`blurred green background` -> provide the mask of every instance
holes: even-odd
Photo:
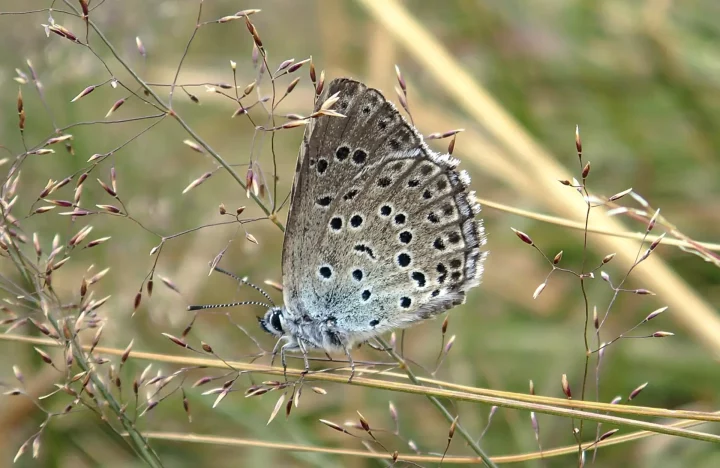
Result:
[[[403,4],[536,139],[576,174],[573,131],[580,124],[586,156],[593,165],[590,187],[606,196],[632,186],[684,232],[697,240],[714,241],[720,233],[720,25],[720,4],[712,1],[472,1],[424,2],[417,0]],[[134,338],[134,349],[184,355],[160,333],[179,336],[192,318],[185,305],[261,298],[220,275],[207,276],[209,262],[227,246],[221,266],[258,283],[280,280],[281,232],[268,221],[246,226],[260,245],[249,242],[237,224],[205,228],[167,242],[156,271],[176,283],[182,297],[156,281],[154,294],[133,314],[133,299],[156,259],[147,254],[164,236],[223,220],[216,207],[223,202],[230,211],[245,205],[248,218],[263,214],[231,177],[221,171],[187,194],[180,194],[191,181],[215,167],[213,161],[181,143],[189,135],[168,118],[101,164],[86,183],[82,204],[115,203],[93,179],[108,180],[111,164],[117,168],[119,195],[131,215],[148,230],[127,219],[105,216],[71,220],[54,212],[22,221],[26,233],[37,232],[47,252],[56,233],[65,241],[87,223],[95,227],[89,239],[113,236],[105,245],[77,253],[54,277],[54,287],[71,302],[88,267],[112,269],[96,287],[96,297],[113,296],[101,310],[106,323],[103,345],[122,349]],[[583,242],[579,233],[485,208],[490,253],[482,286],[472,291],[467,304],[451,311],[448,331],[457,341],[437,376],[457,383],[525,393],[531,378],[539,395],[561,396],[560,375],[567,374],[575,394],[579,391],[584,361],[582,297],[576,279],[557,273],[538,300],[531,297],[550,269],[542,258],[511,235],[510,226],[526,231],[549,256],[564,249],[563,265],[580,269]],[[253,17],[274,69],[283,59],[311,57],[329,79],[347,75],[364,80],[394,99],[395,63],[399,64],[408,83],[410,105],[422,134],[462,127],[481,138],[486,134],[362,6],[354,1],[216,1],[204,2],[203,20],[212,20],[250,7],[264,10]],[[359,441],[326,428],[317,420],[356,421],[358,409],[374,426],[392,428],[387,402],[393,401],[399,412],[401,437],[413,440],[423,452],[443,452],[449,425],[423,397],[326,384],[324,397],[305,390],[303,401],[286,422],[282,416],[265,426],[277,394],[247,399],[237,391],[212,410],[213,396],[201,396],[203,389],[187,389],[194,420],[190,424],[175,393],[140,421],[145,429],[362,449]],[[52,135],[53,127],[102,120],[113,103],[127,94],[106,84],[73,104],[69,101],[86,87],[110,78],[101,62],[86,48],[42,31],[48,13],[0,17],[0,143],[17,155],[23,148],[17,127],[15,67],[28,72],[26,60],[31,60],[43,86],[49,113],[30,84],[22,86],[27,116],[26,140],[31,147]],[[639,330],[640,335],[662,329],[677,333],[668,340],[624,340],[607,349],[601,369],[599,401],[607,402],[649,381],[636,404],[669,408],[716,410],[720,377],[716,355],[670,317],[672,310]],[[198,1],[107,0],[90,15],[119,52],[146,81],[170,83],[196,20]],[[22,457],[16,466],[142,466],[125,445],[87,410],[54,419],[43,434],[40,460]],[[253,126],[244,118],[231,119],[234,102],[193,86],[199,106],[178,89],[174,108],[228,163],[246,164],[252,153],[269,179],[272,173],[269,137],[261,134],[253,141]],[[50,178],[58,180],[86,167],[91,154],[109,152],[149,126],[149,120],[117,124],[92,124],[72,128],[74,156],[58,145],[54,155],[32,156],[23,166],[15,215],[22,218]],[[252,42],[243,21],[200,28],[184,63],[179,83],[232,82],[229,60],[236,61],[241,87],[255,79],[251,58]],[[167,466],[377,466],[378,461],[262,449],[154,442]],[[707,443],[658,436],[599,450],[595,466],[707,467],[720,465],[720,449]],[[10,466],[17,448],[37,430],[45,415],[23,397],[0,398],[0,466]],[[499,409],[481,444],[493,456],[538,450],[528,413]],[[0,380],[13,387],[12,366],[18,364],[35,394],[47,393],[64,377],[46,366],[29,345],[1,341]],[[220,313],[198,318],[189,339],[208,341],[223,358],[242,359],[258,348]],[[713,306],[720,300],[720,272],[716,266],[670,246],[656,252]],[[537,199],[519,193],[501,176],[464,163],[481,198],[542,213],[547,211]],[[663,305],[663,290],[655,298],[621,295],[602,334],[607,341]],[[432,368],[440,346],[440,320],[414,327],[406,333],[405,354],[414,361]],[[279,132],[275,140],[281,200],[289,191],[302,129]],[[569,420],[539,414],[542,447],[546,449],[574,443]],[[313,101],[306,66],[299,86],[281,106],[280,113],[309,113]],[[462,404],[456,407],[464,426],[478,436],[486,424],[489,406]],[[247,328],[269,350],[274,341],[255,328],[260,307],[231,310],[233,321]],[[89,43],[122,82],[138,89],[92,32]],[[131,98],[110,119],[126,119],[156,113],[149,106]],[[600,279],[588,283],[591,303],[604,311],[612,292]],[[50,1],[0,1],[0,12],[48,8]],[[460,134],[455,154],[482,157],[483,147]],[[54,20],[84,38],[83,23],[56,10]],[[574,466],[573,455],[526,464],[530,466]],[[148,363],[130,360],[123,371],[129,383]],[[402,438],[383,436],[389,450],[411,451]],[[384,360],[383,354],[362,347],[355,359]],[[48,408],[62,410],[68,398],[58,396],[42,402]],[[471,453],[456,435],[450,453]],[[617,279],[629,268],[619,263],[606,268]],[[2,275],[18,278],[9,261],[1,261]],[[593,263],[609,252],[592,250],[598,237],[590,236]],[[148,50],[146,60],[136,51],[136,35]],[[55,198],[72,199],[73,182]],[[155,364],[166,375],[178,368]],[[188,384],[209,372],[193,372]],[[26,326],[12,333],[36,334]],[[444,152],[447,141],[430,145]],[[717,426],[703,425],[702,430],[718,432]],[[267,287],[278,302],[282,295]]]

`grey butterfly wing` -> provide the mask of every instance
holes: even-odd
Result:
[[[422,142],[422,138],[380,93],[352,80],[341,79],[332,81],[318,101],[317,108],[331,95],[339,91],[340,99],[333,108],[347,117],[320,117],[307,128],[299,158],[283,252],[283,274],[285,305],[292,314],[333,323],[341,340],[347,344],[367,339],[384,331],[428,318],[462,302],[468,289],[478,284],[482,270],[483,227],[473,218],[479,209],[472,193],[467,192],[468,175],[455,171],[457,160],[433,152]]]
[[[363,166],[355,166],[363,157],[362,153],[346,155],[337,142],[346,139],[345,133],[357,135],[361,129],[352,127],[371,116],[375,117],[385,100],[380,93],[374,91],[375,101],[369,108],[369,112],[343,118],[327,116],[311,120],[306,129],[297,162],[296,171],[291,197],[291,204],[286,227],[282,258],[284,301],[287,306],[298,305],[290,311],[305,316],[304,303],[298,302],[301,291],[309,289],[305,279],[307,261],[317,249],[318,236],[322,234],[320,226],[327,223],[324,217],[329,206],[337,198],[342,188],[360,172]],[[340,99],[332,109],[344,114],[354,107],[355,100],[370,90],[364,85],[356,81],[345,79],[332,80],[318,99],[315,108],[316,112],[330,95],[341,93]],[[398,114],[393,121],[386,122],[376,135],[380,137],[390,134],[390,130],[398,125],[402,119]],[[341,194],[343,200],[349,200],[359,193],[361,185],[357,184]],[[350,157],[353,164],[332,164],[346,162]]]

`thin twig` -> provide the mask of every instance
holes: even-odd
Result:
[[[497,466],[483,450],[473,436],[469,434],[465,428],[457,422],[456,429],[462,436],[475,453],[481,458],[486,465],[493,468],[497,468]],[[422,385],[404,359],[386,342],[381,338],[377,338],[378,342],[391,357],[396,360],[405,371],[410,379],[415,385],[422,386]],[[450,424],[456,422],[456,418],[449,411],[436,396],[426,395],[430,401],[441,413]]]

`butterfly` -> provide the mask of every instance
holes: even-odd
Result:
[[[380,92],[352,79],[340,78],[332,81],[316,100],[316,112],[329,97],[338,98],[332,109],[346,117],[323,116],[311,120],[306,128],[297,162],[282,253],[282,280],[284,305],[270,308],[258,321],[265,331],[279,338],[273,354],[280,352],[284,369],[286,351],[299,351],[303,354],[306,373],[309,369],[307,354],[312,349],[345,353],[354,372],[350,349],[386,332],[429,319],[464,302],[467,291],[479,284],[483,269],[485,236],[482,221],[475,218],[481,209],[469,188],[470,178],[466,172],[457,170],[458,160],[446,154],[438,154],[427,147],[419,133]]]

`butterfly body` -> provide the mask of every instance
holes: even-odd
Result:
[[[262,328],[285,341],[281,352],[318,348],[327,352],[342,351],[348,356],[351,347],[388,331],[431,318],[463,302],[467,290],[479,284],[485,254],[479,249],[486,243],[482,223],[474,218],[480,208],[468,188],[469,178],[466,173],[456,171],[458,161],[450,156],[435,153],[425,145],[420,135],[378,91],[351,79],[338,79],[331,82],[317,99],[316,112],[327,98],[339,93],[333,109],[346,117],[324,116],[311,120],[306,129],[298,159],[283,249],[283,284],[284,306],[271,308],[260,321]]]

